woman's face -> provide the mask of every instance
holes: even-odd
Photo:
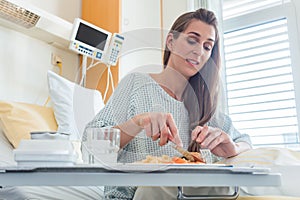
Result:
[[[168,46],[171,52],[168,64],[168,67],[171,67],[180,73],[187,78],[191,77],[197,73],[204,65],[207,62],[211,55],[215,40],[215,31],[214,27],[203,22],[199,20],[193,19],[184,32],[182,32],[176,40],[171,33],[167,38]]]

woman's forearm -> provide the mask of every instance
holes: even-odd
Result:
[[[142,117],[138,115],[123,123],[116,126],[114,127],[120,129],[120,148],[122,148],[127,144],[139,133],[144,129],[139,125],[140,117]]]

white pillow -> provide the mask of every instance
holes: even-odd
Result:
[[[53,104],[54,112],[55,117],[58,124],[58,131],[60,132],[71,133],[70,140],[81,140],[84,129],[87,123],[92,120],[97,113],[104,107],[104,103],[101,94],[98,90],[94,90],[82,87],[81,86],[66,79],[51,71],[48,71],[48,82],[50,97]]]

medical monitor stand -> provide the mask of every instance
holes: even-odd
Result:
[[[86,87],[86,77],[87,63],[87,56],[85,55],[83,55],[82,60],[83,58],[82,63],[82,86],[85,87]]]

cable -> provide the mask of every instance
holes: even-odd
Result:
[[[91,68],[100,63],[101,62],[98,62],[94,64],[94,59],[93,57],[88,67],[87,66],[85,71],[87,71]],[[79,85],[83,85],[83,81],[84,81],[86,77],[85,78],[86,74],[87,73],[83,74],[82,72],[82,76],[81,79],[79,83]],[[84,62],[87,62],[83,59],[81,66],[82,70],[84,67]]]
[[[87,64],[87,56],[85,55],[82,56],[81,72],[81,80],[79,84],[84,87],[86,86],[86,80]]]
[[[112,92],[114,92],[114,87],[113,76],[111,70],[111,68],[107,69],[109,70],[110,80],[111,80]]]
[[[94,62],[94,58],[93,60],[87,69],[88,70],[93,67],[99,64],[101,64],[101,62],[99,62],[99,61],[93,64],[92,63]]]
[[[108,70],[107,76],[106,89],[105,90],[103,99],[104,99],[105,101],[106,97],[108,90],[109,86],[110,72],[110,65],[107,65],[107,72]]]
[[[111,65],[106,65],[107,67],[107,76],[106,87],[103,98],[105,100],[109,89],[109,85],[111,85],[112,89],[112,92],[114,92],[115,86],[114,88],[113,76],[111,70]],[[90,66],[86,67],[86,71],[87,71],[91,68],[101,63],[101,62],[97,61],[99,62],[94,63],[94,59],[93,58],[89,65]],[[83,75],[82,77],[79,84],[82,85],[85,78]],[[85,63],[82,63],[82,67],[84,67],[83,64]]]

